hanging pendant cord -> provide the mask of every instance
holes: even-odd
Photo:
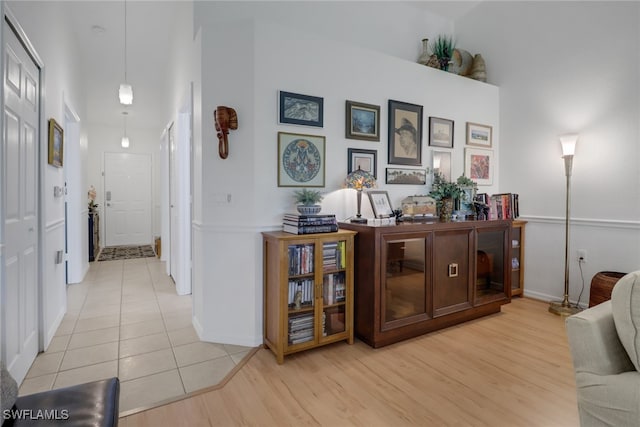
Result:
[[[127,5],[126,0],[124,2],[124,57],[124,67],[125,83],[128,83],[127,78]]]

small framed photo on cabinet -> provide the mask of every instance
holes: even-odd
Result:
[[[375,218],[388,218],[393,216],[393,211],[388,193],[385,191],[373,190],[367,192]]]

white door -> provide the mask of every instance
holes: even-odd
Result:
[[[105,241],[107,246],[152,244],[151,185],[151,154],[115,153],[105,153],[105,197]]]
[[[4,169],[4,221],[5,237],[4,260],[4,285],[2,291],[2,357],[12,375],[20,385],[37,354],[39,340],[38,317],[38,281],[39,273],[38,250],[38,141],[40,133],[39,118],[39,95],[40,70],[23,47],[13,30],[5,23],[3,31],[4,47],[4,112],[2,145]]]
[[[178,249],[179,245],[178,240],[178,206],[176,186],[177,179],[176,174],[176,143],[173,123],[168,130],[168,142],[169,164],[169,185],[170,231],[169,254],[169,265],[170,269],[169,273],[175,282],[177,273],[178,253]]]

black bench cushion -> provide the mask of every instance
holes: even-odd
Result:
[[[6,420],[2,427],[16,426],[60,426],[105,427],[118,425],[119,405],[119,382],[118,378],[102,380],[18,397],[12,410],[17,414],[29,414],[31,415]],[[46,418],[58,418],[56,421]]]

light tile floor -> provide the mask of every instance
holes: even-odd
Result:
[[[67,286],[68,311],[46,351],[37,356],[20,388],[21,395],[117,376],[121,382],[119,411],[123,412],[151,405],[217,384],[251,352],[251,348],[238,346],[200,342],[191,322],[191,296],[177,296],[172,280],[165,274],[165,264],[154,257],[133,260],[92,262],[84,282]]]

